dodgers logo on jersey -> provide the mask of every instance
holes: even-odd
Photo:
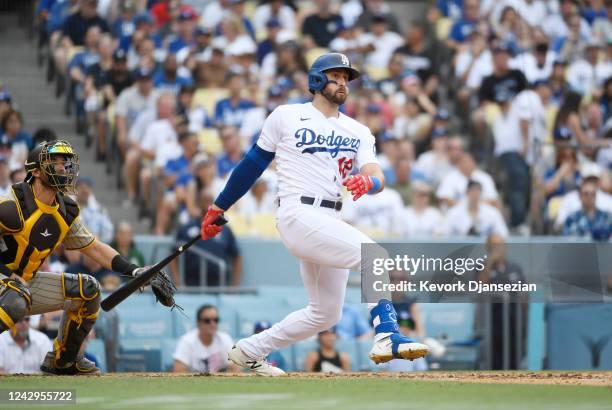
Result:
[[[356,153],[361,141],[357,138],[345,137],[335,133],[335,130],[332,130],[331,134],[326,136],[319,134],[317,136],[316,132],[308,128],[301,128],[295,132],[295,138],[299,141],[295,144],[297,148],[306,147],[300,152],[304,153],[329,152],[332,158],[336,158],[340,152],[351,152]]]

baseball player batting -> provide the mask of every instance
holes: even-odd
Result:
[[[59,332],[52,351],[47,354],[41,366],[42,372],[59,375],[78,375],[99,373],[99,369],[80,353],[81,345],[95,323],[100,305],[99,284],[95,278],[86,274],[43,272],[38,271],[48,256],[62,243],[69,250],[78,250],[106,268],[131,276],[136,276],[147,270],[131,263],[108,245],[98,240],[88,230],[79,217],[79,208],[76,202],[66,194],[74,192],[79,166],[78,156],[69,143],[62,140],[41,143],[29,153],[25,167],[27,174],[25,181],[13,185],[11,194],[0,198],[0,333],[13,328],[24,316],[59,310],[63,310]],[[165,272],[160,271],[151,283],[154,292],[163,305],[174,306],[174,285]]]
[[[383,173],[375,155],[374,138],[367,127],[339,112],[349,93],[348,83],[360,76],[359,71],[352,67],[347,57],[339,53],[328,53],[316,59],[308,73],[309,88],[314,97],[311,103],[278,106],[266,119],[259,139],[234,170],[224,189],[209,208],[202,221],[201,234],[204,240],[218,235],[222,228],[212,223],[245,194],[274,158],[277,162],[279,207],[277,213],[277,227],[284,245],[300,260],[301,275],[309,296],[308,306],[291,314],[265,331],[241,340],[229,351],[229,359],[238,365],[265,376],[277,376],[285,374],[282,370],[270,365],[265,359],[269,353],[314,335],[333,326],[340,320],[349,270],[361,270],[361,243],[374,243],[370,238],[340,219],[342,185],[349,190],[354,200],[380,192],[384,187]],[[386,362],[394,358],[413,359],[426,356],[429,347],[400,335],[393,303],[382,298],[378,303],[369,305],[376,336],[369,357],[376,363]]]

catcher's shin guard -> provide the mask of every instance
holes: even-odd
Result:
[[[31,307],[31,296],[29,291],[21,282],[7,278],[0,281],[0,333],[6,330],[13,328],[15,323],[27,315]]]
[[[60,328],[58,336],[54,342],[54,349],[56,362],[58,366],[69,365],[80,358],[77,357],[82,344],[92,328],[97,318],[100,305],[100,294],[98,281],[90,275],[65,273],[62,276],[63,289],[65,298],[69,301],[66,306],[60,324]]]

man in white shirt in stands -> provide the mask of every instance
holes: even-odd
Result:
[[[177,373],[186,372],[210,373],[227,372],[234,372],[238,371],[238,367],[228,360],[228,352],[232,348],[233,344],[232,338],[226,333],[218,330],[219,315],[217,309],[211,305],[203,305],[198,309],[196,317],[197,323],[197,328],[190,331],[181,337],[178,342],[173,356],[174,362],[174,367],[173,372]]]
[[[359,41],[362,46],[369,43],[371,47],[368,54],[366,55],[365,66],[383,69],[387,67],[393,53],[397,48],[403,45],[404,39],[398,34],[388,29],[387,18],[383,15],[379,15],[372,18],[371,31],[360,36]]]
[[[437,208],[430,206],[431,187],[424,181],[416,180],[412,182],[412,197],[411,206],[405,208],[402,223],[402,237],[424,238],[440,236],[444,231],[443,216]]]
[[[454,236],[482,236],[486,237],[493,234],[498,235],[504,238],[508,237],[508,229],[504,220],[499,210],[483,201],[482,196],[482,187],[480,183],[471,179],[468,183],[466,198],[449,210],[446,216],[447,230],[449,235]]]
[[[449,160],[448,155],[448,132],[446,128],[442,127],[436,127],[431,134],[431,150],[424,152],[419,156],[415,165],[415,169],[423,174],[429,183],[435,188],[448,173],[454,169]]]
[[[388,187],[376,196],[363,196],[359,202],[353,201],[345,201],[342,211],[342,219],[374,236],[399,236],[401,233],[402,220],[404,208],[402,199],[398,192]]]
[[[457,169],[449,172],[441,182],[436,193],[442,207],[450,208],[458,203],[465,197],[469,179],[479,183],[482,189],[482,197],[485,202],[495,206],[499,204],[498,193],[493,180],[491,176],[485,172],[477,168],[476,163],[472,155],[465,152],[461,154],[457,163]]]
[[[601,185],[603,173],[601,167],[594,163],[585,163],[580,170],[583,183],[591,179],[600,187],[596,193],[595,204],[596,208],[608,212],[612,212],[612,196],[601,189]],[[573,190],[565,195],[562,199],[560,203],[554,226],[557,231],[561,230],[568,216],[582,208],[580,197],[578,190]]]
[[[27,316],[18,322],[15,322],[14,328],[10,331],[0,334],[0,374],[28,374],[41,373],[40,367],[46,354],[53,349],[53,344],[49,338],[43,333],[37,330],[30,328],[29,323],[31,317]]]

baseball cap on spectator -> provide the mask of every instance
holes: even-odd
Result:
[[[135,78],[136,81],[143,80],[147,80],[152,78],[153,74],[153,70],[148,69],[140,67],[135,70],[134,74]]]
[[[371,19],[372,24],[381,23],[387,23],[387,17],[383,14],[376,14],[372,16],[372,21]]]
[[[191,9],[189,8],[185,8],[180,11],[180,13],[178,17],[178,21],[189,21],[193,20],[197,18],[197,14]]]
[[[0,91],[0,102],[5,102],[10,103],[11,101],[11,96],[9,92],[7,91]]]
[[[268,28],[278,28],[282,27],[281,23],[279,19],[275,17],[272,17],[267,21],[266,26]]]
[[[114,51],[113,56],[113,60],[116,61],[120,61],[127,60],[127,53],[122,48],[118,48]]]
[[[448,121],[450,118],[450,114],[447,109],[443,108],[439,108],[436,113],[435,116],[435,120],[446,121]]]
[[[154,20],[152,16],[147,12],[142,12],[137,14],[134,18],[134,24],[137,26],[143,23],[152,24],[154,23]]]
[[[279,85],[275,84],[271,86],[268,91],[268,97],[279,97],[283,95],[284,91],[282,87]]]
[[[493,53],[505,53],[512,54],[511,51],[511,50],[508,44],[504,42],[498,42],[493,49]]]
[[[568,141],[572,139],[573,135],[573,134],[570,128],[566,127],[560,127],[555,130],[553,135],[554,141]]]
[[[590,38],[586,44],[585,49],[597,48],[596,49],[602,48],[602,45],[598,38],[593,37],[591,38]]]
[[[369,114],[376,114],[380,113],[381,109],[379,105],[375,103],[369,103],[366,108],[366,112]]]
[[[260,320],[262,321],[258,321],[254,324],[254,328],[253,333],[256,334],[268,329],[271,327],[271,323],[270,322],[265,320]]]
[[[194,35],[199,36],[199,35],[208,36],[212,34],[212,30],[208,27],[204,26],[197,26],[194,31]]]
[[[563,59],[557,59],[553,62],[553,66],[559,65],[566,66],[568,65],[567,61]]]
[[[599,180],[602,175],[602,170],[600,166],[596,163],[592,162],[586,162],[581,166],[580,170],[580,174],[583,181],[588,180],[595,179]]]
[[[442,136],[447,137],[449,134],[446,128],[447,127],[436,127],[432,132],[431,136],[432,140],[433,138],[444,137]]]
[[[1,155],[0,153],[0,164],[8,165],[8,159],[5,155]]]
[[[532,89],[536,89],[541,86],[550,86],[550,82],[546,79],[538,79],[538,80],[533,81],[531,85]]]

